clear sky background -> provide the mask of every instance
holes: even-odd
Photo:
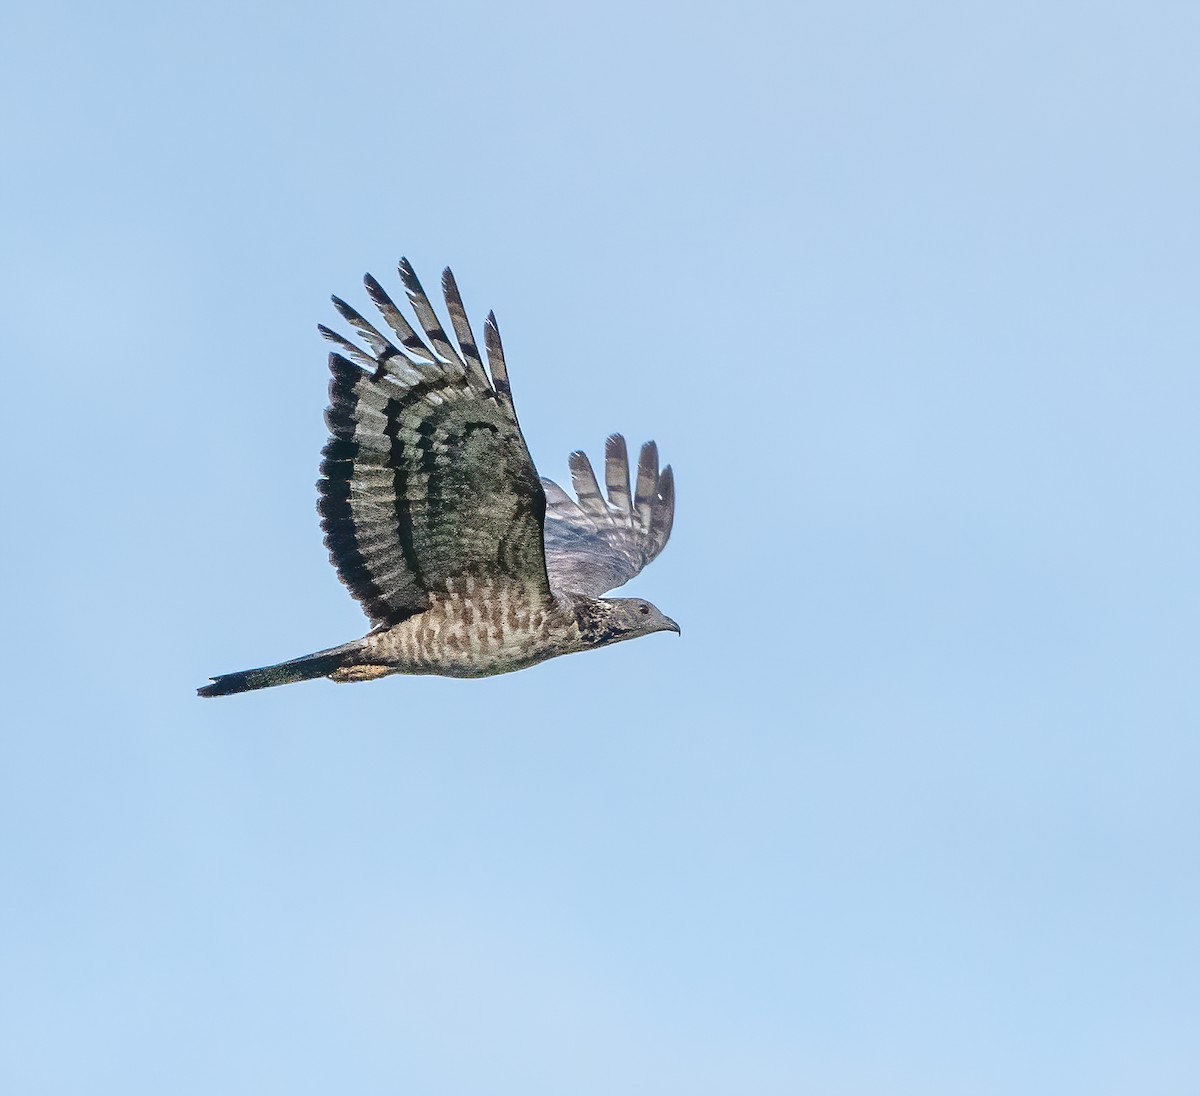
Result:
[[[1194,3],[741,3],[724,7],[618,1],[606,4],[13,4],[3,17],[3,309],[5,324],[4,723],[0,789],[0,1091],[25,1094],[622,1094],[1189,1094],[1200,1091],[1200,964],[1197,413],[1200,396],[1200,9]],[[298,655],[361,635],[365,621],[327,563],[314,508],[331,291],[361,303],[364,270],[392,285],[403,253],[431,285],[450,263],[476,320],[497,309],[522,422],[541,472],[561,479],[571,448],[600,452],[608,431],[657,440],[679,481],[672,544],[632,588],[682,623],[683,638],[661,635],[484,682],[397,678],[350,688],[319,682],[210,702],[193,695],[209,675]]]

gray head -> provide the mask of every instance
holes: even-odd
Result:
[[[680,632],[679,626],[651,603],[637,598],[579,598],[576,604],[576,615],[585,638],[589,645],[598,646],[638,637],[660,631]]]

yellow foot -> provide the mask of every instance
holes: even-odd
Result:
[[[391,667],[378,665],[363,664],[343,667],[328,675],[331,680],[340,683],[345,683],[371,680],[386,676],[394,672]]]

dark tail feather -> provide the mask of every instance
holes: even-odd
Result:
[[[211,683],[197,690],[199,697],[222,696],[323,677],[352,662],[361,648],[361,640],[270,666],[215,676]]]

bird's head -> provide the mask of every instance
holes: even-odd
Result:
[[[588,598],[586,605],[581,605],[577,613],[582,631],[590,643],[597,646],[634,638],[661,631],[681,632],[678,624],[649,602],[636,598]]]

